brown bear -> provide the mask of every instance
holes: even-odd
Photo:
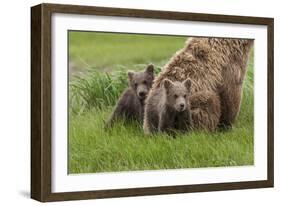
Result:
[[[190,91],[191,95],[190,101],[192,106],[191,110],[194,126],[199,128],[203,128],[212,131],[218,127],[227,128],[231,127],[240,109],[243,82],[247,69],[247,64],[250,52],[253,45],[253,40],[249,39],[212,38],[199,38],[195,37],[188,39],[184,48],[178,51],[162,69],[162,71],[154,81],[151,92],[148,96],[148,101],[155,94],[154,90],[157,90],[160,86],[162,81],[167,78],[173,81],[183,81],[190,77],[192,83]],[[195,102],[192,102],[192,97],[196,94]]]
[[[191,127],[192,123],[190,111],[189,94],[190,93],[191,81],[188,79],[183,82],[173,82],[167,79],[165,79],[160,87],[154,90],[150,97],[146,102],[145,110],[144,129],[146,134],[148,134],[157,131],[161,132],[165,132],[173,134],[175,130],[186,131]]]
[[[147,96],[150,89],[151,89],[154,78],[154,66],[151,64],[147,66],[146,71],[136,72],[128,71],[129,86],[123,93],[119,99],[112,114],[110,118],[107,122],[105,126],[106,128],[111,127],[115,121],[119,118],[123,118],[126,120],[136,120],[140,122],[143,122],[144,106],[145,100]]]

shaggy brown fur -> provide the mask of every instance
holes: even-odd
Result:
[[[219,96],[211,92],[205,91],[201,91],[203,92],[197,92],[190,96],[190,106],[191,114],[193,122],[193,127],[195,128],[199,128],[211,131],[215,130],[220,119],[221,113]],[[201,120],[203,119],[204,121]]]
[[[240,105],[242,92],[242,86],[246,71],[250,51],[253,44],[253,40],[239,39],[209,38],[189,38],[184,48],[178,51],[163,68],[160,74],[155,80],[151,91],[147,99],[151,98],[154,94],[153,90],[159,88],[161,82],[167,78],[173,81],[183,81],[190,77],[192,82],[191,91],[191,95],[200,92],[206,93],[208,98],[204,100],[202,100],[205,95],[201,97],[197,97],[195,102],[190,102],[193,106],[191,111],[195,126],[211,130],[215,130],[218,125],[225,127],[231,127],[240,109]],[[204,107],[205,109],[200,108],[201,100],[207,103]]]
[[[189,94],[190,93],[191,81],[188,79],[183,82],[173,82],[167,79],[162,82],[161,87],[156,89],[152,92],[155,94],[150,97],[147,102],[146,100],[144,125],[145,133],[149,134],[150,133],[156,131],[163,132],[167,132],[173,135],[173,131],[176,130],[186,131],[191,127],[192,123],[190,111]]]
[[[144,108],[144,102],[152,85],[154,78],[154,65],[148,65],[145,71],[141,72],[131,72],[133,71],[128,72],[129,84],[130,86],[123,93],[119,99],[113,113],[108,121],[105,126],[106,128],[111,127],[116,120],[121,117],[131,120],[136,120],[140,122],[144,121],[143,120]]]

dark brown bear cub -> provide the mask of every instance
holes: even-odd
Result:
[[[174,130],[180,130],[185,131],[189,129],[192,125],[192,121],[190,111],[189,95],[190,93],[191,81],[188,79],[181,83],[177,81],[173,82],[167,79],[165,79],[160,87],[152,91],[147,99],[145,108],[144,121],[144,130],[146,134],[148,134],[156,131],[163,132],[172,133],[173,135]]]
[[[147,66],[146,71],[138,72],[128,72],[129,83],[129,87],[125,90],[119,99],[113,113],[112,113],[111,117],[106,124],[106,127],[112,127],[113,123],[119,118],[123,118],[126,120],[136,120],[140,122],[143,122],[144,106],[145,100],[152,85],[154,78],[154,66],[151,64]]]

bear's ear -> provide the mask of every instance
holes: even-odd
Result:
[[[168,91],[171,87],[173,83],[173,82],[168,79],[164,79],[163,81],[163,85],[166,90]]]
[[[128,73],[128,77],[130,81],[132,81],[134,74],[134,72],[130,71]]]
[[[146,72],[150,74],[153,74],[154,72],[154,65],[153,64],[149,64],[146,69]]]
[[[187,79],[183,82],[183,85],[188,89],[186,90],[190,91],[191,85],[191,80],[189,78]]]

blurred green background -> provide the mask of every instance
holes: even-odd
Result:
[[[152,62],[158,65],[163,65],[178,49],[182,47],[187,37],[164,36],[154,35],[120,34],[89,32],[69,32],[69,49],[70,61],[75,64],[78,68],[89,67],[89,66],[102,71],[110,71],[114,70],[118,67],[133,68],[137,65],[141,64],[142,65]]]

